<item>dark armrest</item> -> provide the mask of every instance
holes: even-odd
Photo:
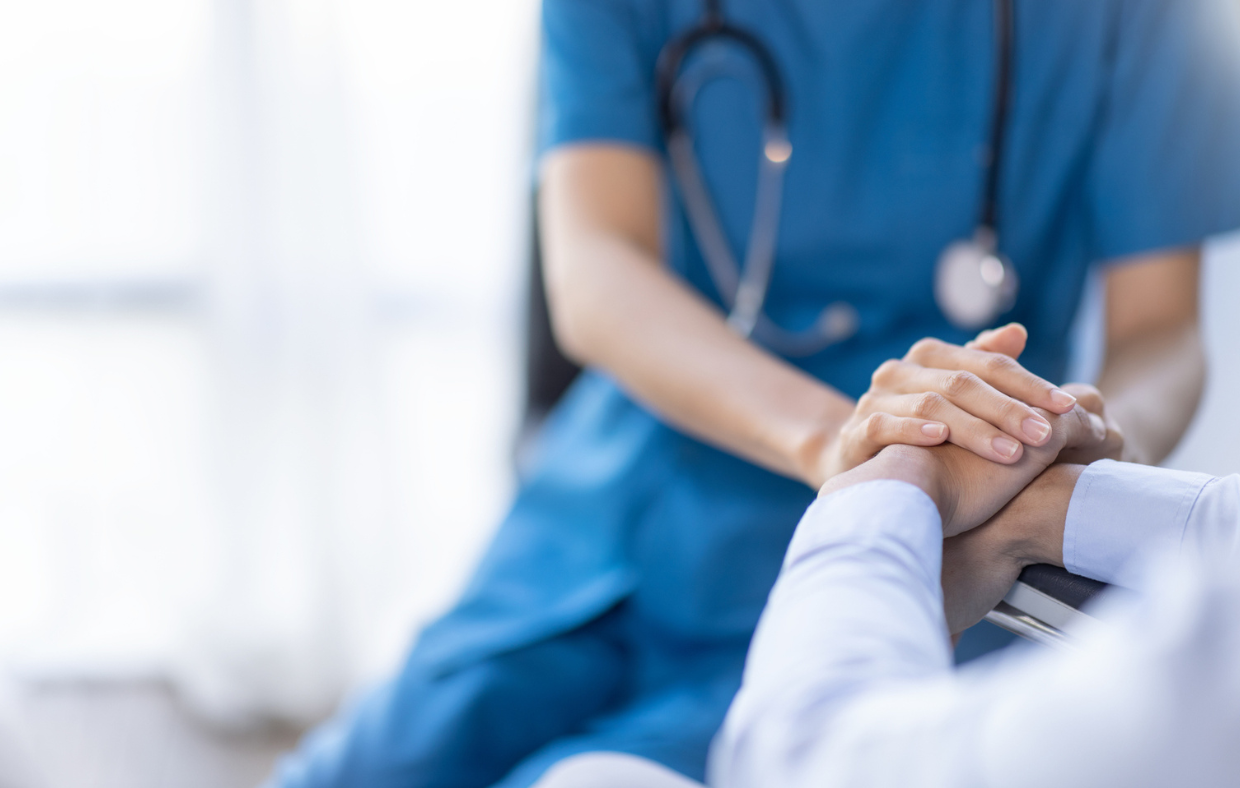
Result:
[[[1049,565],[1034,565],[1024,569],[1016,582],[1002,601],[986,616],[986,620],[1034,642],[1055,646],[1070,646],[1070,637],[1064,633],[1075,623],[1093,618],[1083,608],[1110,586],[1104,583],[1072,574],[1062,568]]]

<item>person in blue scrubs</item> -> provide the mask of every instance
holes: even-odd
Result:
[[[788,86],[789,163],[767,314],[790,329],[805,325],[828,303],[847,302],[859,315],[854,335],[807,358],[782,358],[732,333],[667,171],[654,94],[655,59],[669,38],[699,22],[701,0],[544,0],[541,127],[541,212],[549,298],[558,339],[588,369],[550,416],[511,510],[459,602],[420,635],[397,676],[356,700],[281,763],[269,784],[286,788],[329,786],[530,786],[551,765],[572,754],[603,750],[640,754],[700,781],[709,744],[739,684],[746,649],[795,525],[820,483],[892,443],[956,443],[996,462],[1014,462],[1046,436],[1033,405],[1060,413],[1075,407],[1071,392],[1100,404],[1089,388],[1050,385],[1064,377],[1071,326],[1090,265],[1105,263],[1107,357],[1098,383],[1126,458],[1150,462],[1168,453],[1192,417],[1205,367],[1196,328],[1199,245],[1207,236],[1240,226],[1240,92],[1208,0],[1017,0],[1009,134],[1000,166],[1000,245],[1020,273],[1020,296],[996,322],[1019,321],[1029,330],[973,336],[948,322],[934,300],[934,262],[946,244],[971,234],[977,215],[996,67],[991,0],[730,0],[725,15],[767,43]],[[745,79],[718,81],[703,89],[693,108],[697,154],[733,248],[743,249],[752,215],[762,98]]]

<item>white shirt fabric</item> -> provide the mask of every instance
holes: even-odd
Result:
[[[1078,481],[1069,508],[1063,549],[1069,570],[1139,590],[1136,601],[1102,600],[1106,623],[1083,635],[1076,653],[1017,649],[955,672],[941,605],[941,519],[932,501],[919,489],[897,481],[857,484],[814,503],[801,521],[751,647],[744,682],[713,747],[709,781],[720,788],[818,787],[913,788],[987,786],[1063,787],[1240,786],[1240,475],[1221,479],[1107,461],[1089,466]]]

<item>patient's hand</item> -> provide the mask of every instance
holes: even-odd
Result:
[[[822,488],[819,495],[825,495],[847,486],[874,479],[895,479],[907,481],[921,488],[936,502],[942,516],[944,537],[952,537],[976,527],[992,517],[1055,461],[1061,451],[1072,449],[1084,451],[1101,446],[1107,441],[1108,431],[1103,419],[1078,406],[1062,416],[1045,411],[1041,413],[1052,425],[1051,439],[1042,447],[1028,447],[1019,461],[1011,465],[999,465],[953,445],[930,448],[896,446],[887,448],[870,461],[830,480]]]
[[[1043,563],[1062,566],[1063,537],[1068,506],[1077,480],[1084,469],[1083,465],[1056,464],[1044,472],[984,525],[944,541],[942,579],[945,612],[950,632],[954,635],[979,622],[1006,594],[1023,568],[1029,565]]]
[[[1021,460],[1010,466],[997,465],[950,445],[927,450],[935,455],[948,482],[940,500],[940,510],[944,515],[944,537],[952,537],[976,527],[989,520],[1057,460],[1061,452],[1087,453],[1098,450],[1107,443],[1109,432],[1103,419],[1079,405],[1063,416],[1043,413],[1053,425],[1052,439],[1042,447],[1027,447]]]
[[[1091,385],[1075,383],[1062,386],[1064,390],[1076,397],[1080,406],[1101,418],[1106,427],[1106,437],[1099,443],[1069,448],[1063,451],[1058,458],[1058,462],[1086,465],[1102,459],[1121,460],[1124,452],[1124,437],[1117,423],[1107,412],[1103,398],[1098,390]]]

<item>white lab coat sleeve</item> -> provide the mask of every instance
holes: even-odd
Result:
[[[1151,564],[1163,556],[1202,556],[1235,553],[1240,532],[1240,475],[1219,479],[1202,474],[1175,471],[1107,460],[1090,465],[1078,480],[1071,499],[1065,524],[1063,551],[1065,568],[1074,573],[1122,586],[1139,589]]]
[[[914,487],[895,482],[872,482],[844,490],[817,502],[802,520],[753,641],[742,686],[712,749],[709,779],[718,788],[855,786],[869,788],[1046,788],[1095,788],[1100,785],[1234,787],[1240,768],[1240,607],[1240,572],[1235,572],[1239,478],[1201,482],[1178,528],[1183,557],[1168,562],[1136,604],[1124,601],[1106,625],[1085,633],[1077,652],[1019,649],[952,673],[938,585],[941,556],[940,520],[930,500]]]
[[[876,753],[874,760],[838,744],[846,738],[831,734],[835,712],[857,700],[869,722],[894,731],[909,708],[903,701],[905,693],[950,693],[951,651],[943,610],[941,585],[942,529],[938,509],[926,494],[912,485],[894,481],[873,481],[841,490],[814,503],[799,525],[751,646],[741,689],[715,742],[710,769],[712,783],[727,788],[837,785],[863,763],[885,762],[887,781],[866,784],[896,786],[926,765],[915,757],[890,759]],[[931,747],[917,754],[939,761],[948,752]],[[914,714],[914,726],[923,730],[927,717]],[[934,709],[935,703],[913,704],[919,712]],[[956,779],[946,783],[917,782],[921,785],[963,785]]]

